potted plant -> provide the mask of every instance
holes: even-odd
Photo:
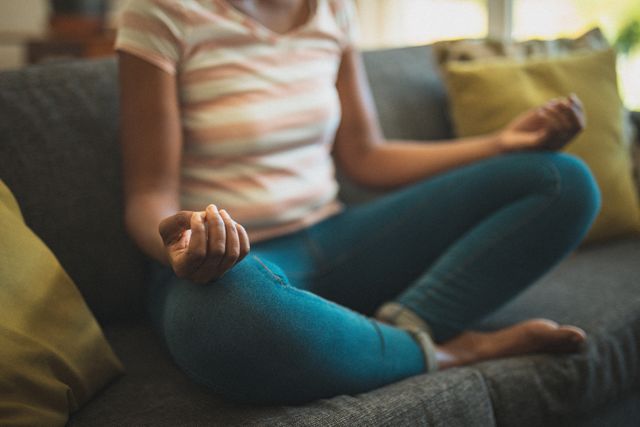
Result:
[[[624,55],[627,55],[638,46],[640,46],[640,20],[632,20],[621,29],[614,43],[614,45],[618,51]]]

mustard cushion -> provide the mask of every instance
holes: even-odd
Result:
[[[99,326],[73,283],[50,250],[24,223],[16,201],[4,183],[0,181],[0,281],[0,299],[2,306],[0,313],[0,426],[62,426],[66,424],[69,414],[76,410],[94,394],[122,371],[122,366],[105,339]]]
[[[618,92],[616,72],[616,56],[612,49],[584,53],[578,53],[561,57],[523,60],[501,59],[472,62],[453,62],[446,64],[444,74],[450,97],[452,117],[458,137],[485,134],[500,129],[521,112],[540,105],[552,98],[576,93],[584,103],[587,119],[587,129],[564,150],[583,159],[591,169],[602,192],[602,209],[586,239],[592,242],[627,234],[640,232],[640,209],[632,178],[630,157],[622,141],[623,108]]]

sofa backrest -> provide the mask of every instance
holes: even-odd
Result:
[[[427,140],[441,140],[453,138],[453,132],[448,111],[447,94],[438,70],[437,63],[430,46],[419,46],[392,49],[369,51],[363,53],[363,58],[383,130],[387,138]]]
[[[420,46],[363,52],[363,57],[367,73],[382,127],[386,137],[391,139],[444,140],[454,137],[449,115],[446,91],[438,70],[437,62],[430,46]],[[339,170],[340,198],[349,203],[361,203],[379,196],[381,192],[376,192],[362,188],[349,181]]]
[[[0,177],[11,188],[20,204],[27,223],[53,251],[78,286],[95,315],[103,322],[142,315],[146,261],[126,235],[123,224],[121,164],[119,144],[117,70],[115,60],[108,60],[70,62],[31,67],[23,70],[0,73]],[[365,60],[384,131],[391,137],[416,138],[448,138],[450,133],[446,112],[444,89],[434,69],[429,48],[420,47],[365,53]]]
[[[144,259],[125,235],[122,218],[120,152],[118,144],[118,104],[115,60],[64,63],[32,67],[22,70],[0,74],[0,176],[15,194],[27,223],[42,240],[49,246],[78,286],[92,310],[100,320],[128,317],[140,311],[143,289]]]

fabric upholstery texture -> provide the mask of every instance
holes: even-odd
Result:
[[[561,263],[555,270],[506,307],[484,322],[483,326],[492,329],[530,318],[546,317],[564,324],[575,324],[585,329],[589,336],[584,352],[566,357],[540,356],[514,358],[498,362],[487,362],[477,366],[489,384],[497,420],[525,420],[521,425],[563,425],[575,421],[575,413],[589,414],[613,402],[632,391],[640,391],[640,285],[637,261],[640,257],[640,239],[630,239],[581,249]]]
[[[518,114],[542,104],[549,99],[575,93],[581,98],[584,104],[588,123],[586,129],[564,150],[582,158],[589,165],[602,192],[602,209],[587,237],[587,241],[596,241],[627,234],[640,232],[640,207],[631,172],[631,165],[628,149],[624,147],[622,131],[623,109],[618,93],[615,66],[615,54],[612,49],[564,56],[559,58],[532,59],[527,61],[501,60],[468,63],[456,62],[448,63],[445,68],[446,78],[457,135],[466,136],[485,134],[499,130]]]
[[[144,270],[143,258],[126,236],[123,225],[118,119],[116,66],[113,60],[93,62],[90,66],[80,63],[32,67],[23,71],[5,72],[0,79],[0,176],[12,190],[21,207],[27,224],[51,249],[78,287],[97,317],[103,320],[138,316],[143,294]]]
[[[303,406],[247,406],[228,403],[191,382],[172,364],[149,327],[139,324],[135,326],[127,325],[114,325],[105,331],[128,369],[128,374],[104,392],[102,396],[72,418],[68,426],[126,426],[143,425],[152,417],[154,426],[199,425],[240,426],[250,425],[271,426],[367,426],[378,425],[489,426],[494,424],[492,410],[484,380],[475,370],[467,369],[416,377],[361,395],[343,396],[322,400]]]
[[[75,411],[94,394],[122,371],[122,367],[77,289],[51,252],[24,223],[16,202],[2,181],[0,182],[0,300],[4,302],[0,315],[0,424],[4,426],[61,426],[65,424],[69,413]]]

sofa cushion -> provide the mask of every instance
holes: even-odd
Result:
[[[449,116],[447,96],[444,84],[438,72],[438,65],[431,46],[419,46],[381,50],[367,51],[362,54],[381,124],[387,138],[400,139],[439,140],[453,138],[453,133]]]
[[[496,132],[512,121],[518,114],[539,106],[551,98],[575,93],[583,100],[588,126],[563,150],[583,159],[592,171],[602,193],[602,208],[585,240],[590,242],[631,234],[640,235],[640,206],[631,174],[632,168],[628,149],[624,144],[622,128],[624,112],[617,88],[616,55],[612,49],[575,54],[559,58],[531,59],[523,62],[514,60],[495,60],[469,63],[459,62],[448,63],[446,73],[456,131],[459,136],[471,136]]]
[[[0,179],[0,295],[2,307],[0,314],[0,424],[6,427],[38,425],[61,426],[66,423],[69,413],[75,411],[95,393],[122,371],[121,366],[75,286],[46,245],[25,225],[19,209],[11,193]]]
[[[104,426],[145,425],[161,426],[194,425],[244,426],[252,425],[269,426],[329,426],[418,425],[443,426],[494,425],[491,405],[485,383],[481,376],[474,369],[461,369],[408,379],[368,393],[356,396],[342,396],[317,401],[306,406],[250,406],[228,403],[187,379],[171,362],[149,327],[143,324],[111,326],[106,333],[127,368],[128,374],[104,392],[71,419],[68,427],[87,426],[97,427]]]
[[[543,355],[510,359],[500,362],[488,362],[477,365],[488,383],[498,424],[506,424],[518,420],[518,426],[570,425],[576,414],[587,414],[612,404],[631,392],[640,390],[640,261],[640,239],[631,239],[582,249],[562,262],[557,268],[518,298],[483,323],[483,328],[495,329],[529,318],[546,317],[565,324],[575,324],[585,329],[589,336],[585,351],[565,358]],[[630,417],[627,424],[615,425],[634,425]]]
[[[118,121],[116,67],[113,60],[40,66],[14,72],[5,72],[0,75],[0,176],[12,190],[21,205],[26,222],[51,249],[77,285],[93,311],[102,320],[127,316],[140,312],[144,265],[141,256],[128,239],[124,231],[122,217],[120,155],[118,140]]]
[[[591,337],[584,353],[568,356],[535,355],[487,362],[474,366],[418,376],[359,396],[341,396],[298,407],[251,407],[226,403],[191,382],[174,367],[147,325],[113,326],[106,333],[128,370],[128,374],[72,418],[70,426],[163,425],[315,425],[320,426],[389,425],[516,425],[520,426],[559,425],[580,425],[586,420],[597,419],[601,425],[634,425],[633,410],[640,384],[640,283],[637,279],[640,275],[640,240],[629,240],[583,250],[562,262],[560,266],[522,295],[482,324],[485,329],[501,327],[526,318],[543,316],[584,327]],[[636,389],[636,395],[626,396]]]

